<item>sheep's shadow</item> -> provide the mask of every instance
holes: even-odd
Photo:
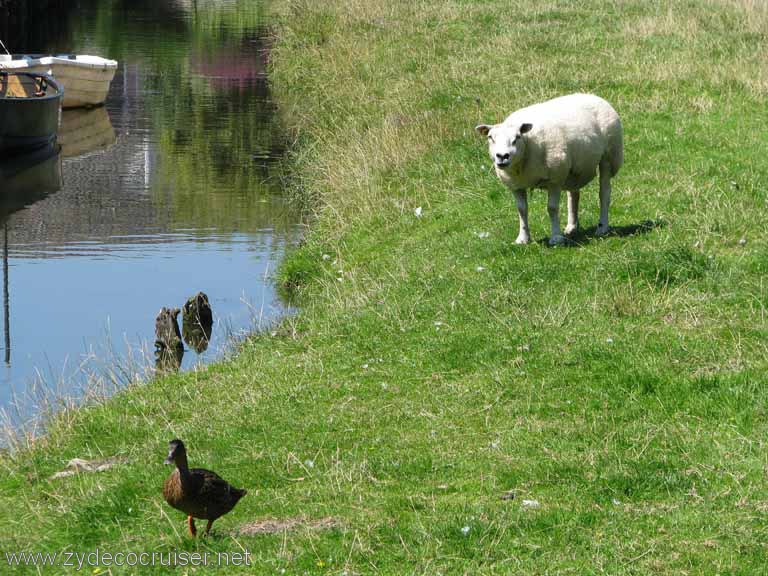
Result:
[[[667,222],[663,220],[647,220],[640,223],[614,227],[612,226],[607,234],[601,235],[597,235],[597,226],[593,226],[585,229],[579,229],[576,234],[572,235],[566,239],[565,247],[579,247],[587,245],[595,240],[614,237],[628,237],[642,234],[646,234],[656,229],[667,227]],[[548,246],[549,237],[539,240],[539,244]]]

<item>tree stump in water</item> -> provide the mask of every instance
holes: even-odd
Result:
[[[178,326],[177,317],[180,312],[179,308],[170,308],[162,307],[156,319],[155,328],[156,339],[155,344],[156,367],[160,372],[175,371],[179,369],[183,358],[184,350],[180,331]]]
[[[188,299],[183,308],[183,331],[184,341],[199,354],[203,352],[207,349],[212,332],[213,319],[212,312],[207,295],[200,291],[199,293]]]
[[[183,346],[180,332],[177,321],[177,317],[180,312],[179,308],[170,308],[162,307],[156,318],[155,330],[156,338],[155,344],[156,348],[173,349]]]
[[[176,372],[180,369],[184,354],[184,350],[183,346],[173,349],[155,349],[155,365],[157,373],[165,373]]]

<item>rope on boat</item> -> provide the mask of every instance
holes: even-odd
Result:
[[[39,87],[35,94],[35,96],[40,97],[42,97],[46,95],[48,87],[47,79],[44,77],[40,77]]]

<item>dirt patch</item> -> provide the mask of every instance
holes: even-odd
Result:
[[[304,529],[313,530],[326,530],[342,526],[342,522],[338,518],[329,517],[318,519],[299,518],[269,519],[259,520],[242,525],[239,530],[240,535],[269,534],[280,533],[284,532]]]

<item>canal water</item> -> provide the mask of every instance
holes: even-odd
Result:
[[[0,15],[1,38],[11,52],[95,54],[117,60],[119,65],[104,108],[64,111],[59,137],[61,151],[10,162],[0,159],[0,233],[4,259],[4,343],[0,366],[0,405],[5,423],[17,424],[37,415],[53,397],[80,398],[91,390],[110,390],[150,374],[154,366],[154,320],[161,307],[180,307],[200,290],[208,295],[215,320],[207,349],[199,353],[186,344],[180,368],[186,371],[221,357],[241,335],[263,327],[288,310],[275,293],[272,276],[285,248],[299,238],[299,221],[277,188],[270,171],[284,144],[266,79],[268,39],[263,3],[255,0],[82,0],[58,4],[50,13]]]

